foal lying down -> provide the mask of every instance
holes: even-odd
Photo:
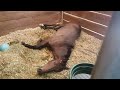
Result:
[[[59,72],[65,69],[66,69],[66,65],[68,60],[71,53],[72,48],[74,48],[75,40],[78,39],[79,35],[80,37],[81,30],[81,26],[79,24],[73,23],[69,23],[64,26],[58,29],[55,35],[54,34],[51,38],[44,40],[40,40],[38,44],[34,46],[27,44],[23,42],[22,41],[22,45],[23,45],[28,48],[33,49],[39,49],[39,50],[46,47],[50,50],[51,50],[54,57],[54,59],[53,60],[49,62],[41,68],[38,68],[37,72],[39,75],[42,74],[54,71],[55,72]]]

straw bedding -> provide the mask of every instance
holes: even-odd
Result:
[[[68,79],[69,75],[69,70],[64,70],[60,72],[55,72],[42,75],[37,75],[36,70],[37,72],[37,68],[39,68],[46,64],[49,61],[53,59],[53,57],[50,51],[46,48],[45,48],[41,50],[37,50],[29,49],[21,45],[20,42],[23,41],[29,44],[34,45],[35,45],[38,40],[48,38],[54,34],[55,34],[56,31],[52,30],[45,30],[41,29],[38,27],[34,28],[30,28],[22,30],[18,30],[16,31],[0,37],[0,44],[6,42],[10,44],[10,49],[4,52],[0,52],[0,79]],[[82,31],[80,38],[77,40],[76,41],[75,47],[72,51],[71,55],[69,58],[67,65],[67,67],[71,68],[73,65],[81,63],[90,63],[94,64],[96,60],[98,52],[99,52],[102,42],[102,40],[100,40],[94,37],[89,35],[86,33]]]

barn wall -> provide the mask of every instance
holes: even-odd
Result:
[[[40,22],[41,23],[55,23],[60,22],[61,18],[62,20],[62,15],[60,11],[0,11],[0,36],[4,35],[17,30],[28,28],[33,28],[38,26]],[[94,36],[100,39],[103,39],[105,37],[108,26],[112,16],[112,11],[64,11],[63,14],[63,22],[64,24],[70,22],[76,22],[80,21],[80,25],[81,25],[83,30],[89,34]]]
[[[60,11],[0,11],[0,36],[7,34],[10,32],[12,32],[20,29],[31,28],[37,27],[40,23],[55,23],[60,21],[61,17]]]
[[[113,12],[111,11],[64,11],[63,14],[63,23],[65,24],[69,22],[79,22],[82,27],[83,30],[89,34],[96,37],[96,38],[103,39],[105,37],[107,29],[108,29],[109,23],[111,19],[112,15]]]

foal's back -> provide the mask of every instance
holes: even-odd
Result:
[[[66,43],[70,44],[74,43],[77,38],[79,37],[81,30],[81,28],[79,24],[74,23],[70,23],[68,24],[67,24],[63,27],[58,30],[55,35],[51,38],[49,42],[51,43],[49,44],[57,44]]]

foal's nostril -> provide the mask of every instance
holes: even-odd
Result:
[[[38,67],[37,72],[38,74],[42,74],[42,69],[39,69]]]

